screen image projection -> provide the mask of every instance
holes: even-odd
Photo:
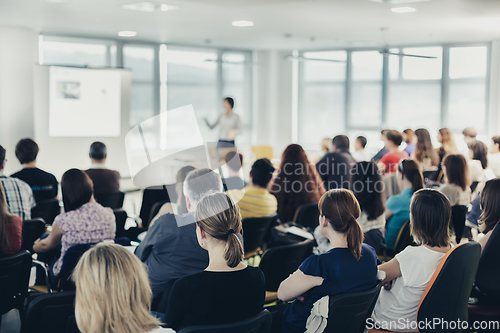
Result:
[[[49,73],[49,136],[54,137],[120,137],[121,117],[121,72],[116,70],[73,68],[51,66]]]

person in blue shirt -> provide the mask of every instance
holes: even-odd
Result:
[[[418,164],[413,160],[404,160],[398,165],[397,178],[401,183],[402,192],[392,196],[387,200],[385,213],[387,221],[386,229],[387,231],[385,236],[387,248],[393,250],[398,235],[405,222],[410,219],[410,206],[412,194],[424,187],[423,175],[419,170]]]
[[[327,192],[320,199],[319,204],[321,232],[329,239],[332,248],[326,253],[311,256],[302,263],[298,270],[280,284],[278,291],[278,298],[284,301],[295,300],[283,312],[282,328],[284,333],[301,332],[306,331],[306,323],[315,302],[326,296],[365,290],[375,287],[377,280],[377,257],[373,247],[363,243],[363,232],[357,221],[361,214],[360,206],[352,191],[344,189],[335,189]]]

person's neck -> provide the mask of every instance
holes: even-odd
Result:
[[[392,152],[399,152],[399,147],[393,147],[389,150]]]
[[[105,164],[105,160],[106,159],[102,160],[91,159],[91,163],[94,164],[104,165]]]
[[[365,150],[365,148],[360,148],[356,149],[357,152],[361,152]]]
[[[405,178],[403,182],[403,189],[405,190],[411,188],[413,188],[412,183],[408,180]]]
[[[228,109],[230,110],[226,110],[226,115],[228,116],[232,113],[232,109]]]
[[[239,171],[229,170],[229,176],[232,177],[238,177],[239,179],[240,175]]]
[[[448,245],[444,247],[439,246],[435,246],[433,247],[426,244],[424,244],[425,247],[433,251],[438,252],[444,253],[448,252],[451,248],[451,245]]]
[[[239,270],[245,267],[245,264],[241,263],[233,268],[229,267],[224,257],[225,255],[225,243],[217,244],[212,245],[208,248],[209,256],[209,264],[205,270],[206,271],[230,271]]]
[[[331,228],[328,232],[327,238],[329,239],[331,249],[332,248],[347,248],[348,246],[346,236],[337,232],[332,229]]]
[[[261,189],[268,189],[266,188],[265,188],[253,183],[251,180],[248,184],[249,187],[253,187]]]
[[[36,168],[36,160],[34,161],[22,164],[22,168],[25,169],[32,168]]]

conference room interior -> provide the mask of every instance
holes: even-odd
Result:
[[[7,0],[0,2],[0,146],[6,149],[0,172],[3,193],[0,198],[0,232],[0,241],[12,236],[9,225],[19,222],[18,235],[19,249],[7,255],[0,250],[0,332],[105,332],[90,325],[82,306],[85,267],[98,252],[129,261],[129,276],[147,277],[145,310],[151,332],[221,332],[255,332],[300,332],[307,327],[298,306],[307,306],[307,325],[321,324],[310,332],[483,332],[500,330],[500,244],[495,218],[500,211],[487,200],[499,200],[500,154],[500,2],[489,0],[184,0],[149,1]],[[179,295],[183,281],[215,283],[200,272],[233,271],[239,267],[263,278],[261,307],[238,319],[213,317],[212,322],[188,316],[174,324],[173,303],[186,306],[172,295]],[[305,284],[303,277],[325,281],[329,273],[316,267],[335,247],[331,237],[339,237],[355,263],[377,260],[370,288],[361,287],[366,280],[346,278],[328,295],[330,316],[311,312],[313,302],[319,309],[321,282],[294,295],[292,283]],[[68,239],[72,228],[79,228],[64,197],[78,185],[61,185],[70,176],[92,183],[92,198],[71,211],[95,204],[85,215],[100,214],[117,222],[82,241]],[[27,215],[13,213],[12,200],[23,203],[24,189],[12,190],[23,171],[35,166],[55,176],[55,197],[38,199],[39,185],[28,184],[33,207],[21,208]],[[162,242],[197,248],[168,262],[151,263],[160,250],[152,234],[164,235],[173,228],[192,228],[190,240],[182,245],[175,237]],[[410,318],[409,326],[383,326],[391,312],[382,312],[390,294],[397,300],[393,287],[416,290],[416,304],[399,319]],[[235,235],[243,252],[237,265],[213,270],[215,244],[229,244]],[[193,200],[188,174],[222,180],[220,189],[230,206],[216,207],[221,199],[211,190]],[[201,250],[204,259],[172,280],[158,284],[158,270],[174,271]],[[213,217],[232,216],[236,206],[237,224],[216,237],[208,232]],[[467,324],[469,328],[431,329],[411,326],[434,318]],[[419,222],[419,208],[429,222],[447,217],[448,239],[436,243],[437,226]],[[113,170],[113,190],[96,190],[102,179],[92,176],[103,169]],[[352,249],[351,221],[362,232],[357,252]],[[35,151],[34,160],[22,159],[21,139],[31,139],[25,149]],[[356,189],[353,181],[381,183],[380,189]],[[343,229],[333,223],[326,205],[336,207]],[[343,216],[350,199],[351,195],[360,211]],[[63,259],[72,246],[82,246],[76,258]],[[410,275],[425,280],[419,287],[409,284]],[[227,306],[222,296],[207,307]],[[215,212],[203,217],[202,204],[210,206]],[[221,290],[217,292],[238,295],[239,290]],[[424,247],[435,255],[415,253]],[[48,305],[60,306],[64,311],[52,311]],[[103,276],[113,279],[110,266]]]

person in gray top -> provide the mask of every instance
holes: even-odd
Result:
[[[214,128],[218,125],[220,125],[219,134],[219,146],[226,147],[230,147],[230,145],[234,146],[235,140],[236,135],[240,134],[242,129],[241,126],[241,121],[239,116],[233,112],[234,102],[233,98],[229,97],[226,97],[223,102],[226,113],[221,113],[214,124],[210,124],[208,120],[205,117],[205,122],[210,129]]]

